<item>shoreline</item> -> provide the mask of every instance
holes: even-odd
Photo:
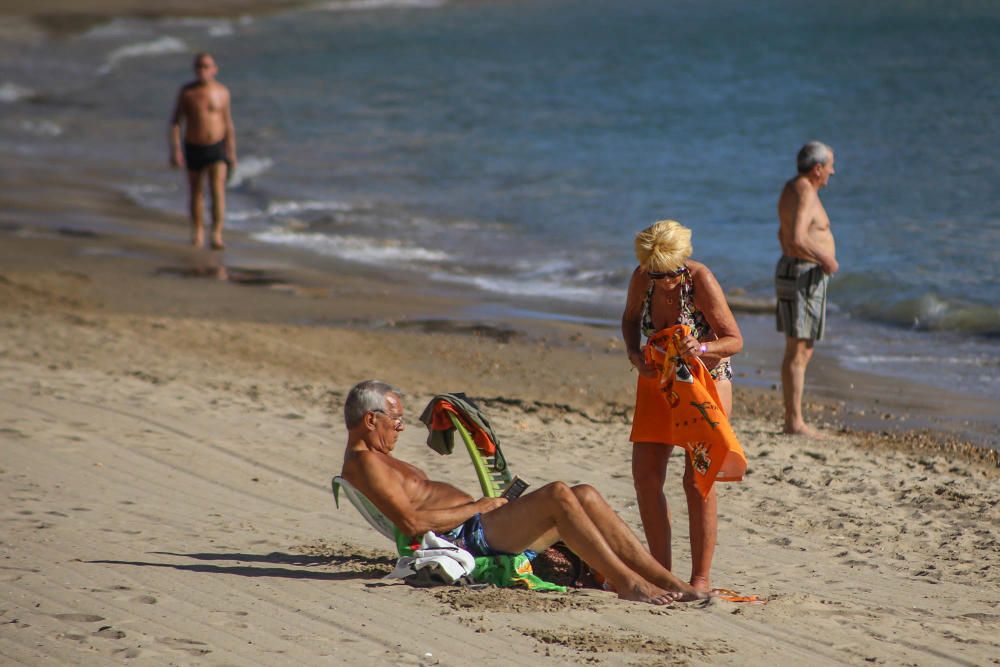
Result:
[[[208,285],[221,296],[231,284],[258,291],[271,310],[266,321],[350,329],[359,332],[376,330],[471,336],[504,344],[513,341],[538,344],[570,354],[600,352],[605,368],[613,368],[622,344],[615,323],[582,315],[518,308],[507,300],[450,289],[414,275],[396,276],[393,284],[383,284],[384,274],[372,266],[356,265],[305,251],[258,243],[236,229],[227,232],[229,248],[224,255],[191,248],[184,243],[188,223],[182,216],[151,212],[131,202],[124,194],[100,191],[89,184],[53,184],[77,194],[71,204],[104,225],[70,221],[65,225],[36,227],[38,220],[54,213],[46,207],[25,217],[16,200],[5,201],[11,220],[0,232],[14,247],[27,240],[33,249],[16,249],[5,258],[8,268],[28,256],[27,267],[46,265],[54,243],[62,263],[87,257],[131,263],[148,286],[167,290],[174,316],[256,318],[263,312],[256,298],[222,308],[184,303],[192,284]],[[1000,453],[990,421],[967,421],[948,413],[970,402],[969,397],[946,395],[936,403],[939,415],[928,411],[923,387],[838,368],[835,360],[817,355],[811,368],[805,402],[810,419],[830,432],[854,433],[868,439],[884,439],[906,450],[935,450],[957,452],[965,459],[1000,465]],[[744,352],[736,358],[736,419],[745,412],[780,425],[781,409],[777,373],[781,351],[777,336],[767,336],[771,318],[758,315],[749,328],[746,319],[755,315],[736,311],[747,342]],[[618,385],[619,395],[607,394],[597,401],[569,402],[590,419],[630,414],[631,385],[627,382]],[[123,298],[111,284],[109,299],[121,313],[149,313],[140,294]],[[214,272],[223,264],[228,268],[228,281],[213,280]],[[978,401],[980,415],[988,415],[989,401]]]

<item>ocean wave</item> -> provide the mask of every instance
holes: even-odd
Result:
[[[167,27],[172,27],[193,28],[203,30],[211,37],[218,37],[229,36],[235,33],[234,21],[228,19],[214,18],[186,17],[177,18],[172,17],[160,20],[160,25]],[[249,22],[249,16],[247,21],[240,20],[241,25],[245,24]]]
[[[446,253],[417,246],[406,246],[399,243],[355,236],[321,234],[317,233],[297,233],[282,229],[273,229],[254,234],[253,238],[259,241],[306,249],[324,255],[337,257],[366,264],[381,264],[387,262],[437,262],[446,261],[450,258]]]
[[[900,363],[925,365],[935,367],[943,364],[958,365],[965,365],[979,367],[1000,365],[1000,360],[993,358],[974,356],[934,355],[921,355],[917,354],[905,355],[883,354],[870,354],[868,355],[853,355],[850,360],[856,364],[900,364]]]
[[[350,211],[353,207],[349,204],[339,201],[325,200],[286,200],[270,202],[264,210],[259,208],[235,212],[226,216],[233,220],[248,220],[270,218],[286,218],[298,214],[310,212],[335,211]],[[283,224],[288,227],[290,221],[284,220]]]
[[[929,292],[918,297],[905,298],[892,303],[887,300],[876,300],[852,304],[847,310],[853,316],[909,328],[919,331],[949,331],[959,333],[987,336],[1000,336],[1000,309],[989,305],[973,304],[943,297]]]
[[[133,19],[117,18],[95,26],[86,31],[81,37],[85,39],[108,39],[119,38],[136,34],[142,32],[141,26]]]
[[[7,103],[16,102],[23,99],[27,99],[32,97],[36,94],[34,90],[9,82],[0,83],[0,102]]]
[[[574,286],[555,280],[533,279],[526,276],[520,276],[512,278],[482,275],[464,275],[440,271],[432,274],[431,278],[438,281],[473,286],[483,291],[512,296],[521,296],[551,299],[591,304],[606,303],[621,296],[620,291],[599,287]]]
[[[63,134],[63,128],[55,122],[44,120],[28,120],[22,121],[20,125],[21,129],[30,134],[46,137],[55,137]]]
[[[310,200],[300,201],[290,200],[288,201],[277,201],[269,204],[266,213],[270,216],[286,216],[304,212],[325,211],[344,211],[351,210],[351,206],[343,202],[330,200]]]
[[[248,156],[237,161],[237,167],[229,182],[229,187],[238,187],[248,180],[256,177],[268,171],[273,165],[273,160],[266,157],[260,157]]]
[[[155,56],[176,53],[186,52],[189,48],[182,40],[169,36],[163,36],[156,39],[120,47],[111,52],[108,56],[104,65],[100,68],[99,73],[104,74],[108,73],[124,60],[133,58]]]
[[[352,11],[386,9],[429,8],[436,8],[445,5],[445,0],[344,0],[323,3],[315,6],[314,9],[329,11]]]

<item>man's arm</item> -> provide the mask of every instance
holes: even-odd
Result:
[[[449,507],[426,509],[415,506],[404,490],[400,473],[371,455],[360,454],[355,460],[349,480],[357,488],[407,536],[419,536],[429,531],[440,532],[451,530],[475,514],[489,512],[507,502],[501,498],[482,498],[477,501],[470,501]]]
[[[227,159],[230,163],[230,169],[235,172],[237,158],[236,145],[236,134],[231,112],[231,97],[227,88],[225,94],[225,104],[224,113],[226,130],[225,139],[225,150]]]
[[[819,203],[818,195],[814,188],[801,180],[797,180],[794,185],[796,204],[789,243],[796,256],[819,264],[824,273],[831,274],[837,270],[835,258],[813,242],[810,232],[810,228],[815,216],[815,210]]]
[[[181,121],[184,114],[182,100],[183,94],[183,90],[178,94],[173,113],[172,113],[168,129],[168,148],[169,162],[172,167],[180,167],[184,166],[184,160],[183,153],[181,149]]]

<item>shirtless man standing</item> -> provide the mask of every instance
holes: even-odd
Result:
[[[476,556],[519,553],[525,550],[541,551],[560,540],[603,575],[622,599],[658,604],[707,598],[660,565],[593,487],[554,482],[509,502],[505,499],[484,497],[477,500],[451,485],[430,480],[425,472],[392,456],[400,433],[405,428],[402,392],[386,383],[370,380],[359,383],[350,391],[343,407],[348,434],[342,476],[368,498],[390,520],[407,536],[421,536],[428,531],[447,534],[448,539],[460,540],[464,549]]]
[[[211,249],[223,249],[222,232],[225,208],[225,181],[236,165],[236,141],[230,106],[230,94],[227,88],[215,80],[218,69],[213,57],[207,53],[199,53],[194,60],[195,81],[185,84],[179,92],[170,124],[168,137],[171,167],[186,166],[187,170],[190,197],[189,204],[192,227],[192,245],[200,247],[204,241],[203,204],[203,181],[207,174],[212,194],[212,223]],[[183,151],[181,144],[181,126],[184,122]]]
[[[778,202],[779,231],[778,237],[783,254],[776,267],[775,280],[777,296],[777,330],[785,333],[786,344],[781,373],[785,412],[784,432],[788,434],[803,434],[817,437],[819,433],[805,423],[801,408],[806,368],[812,356],[815,341],[822,339],[824,331],[828,278],[840,269],[835,256],[835,245],[828,216],[819,197],[819,190],[828,184],[830,176],[834,174],[834,153],[830,147],[818,141],[811,141],[801,148],[797,157],[798,176],[785,183]]]

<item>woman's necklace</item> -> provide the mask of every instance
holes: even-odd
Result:
[[[683,278],[674,285],[664,290],[664,299],[665,303],[670,304],[674,303],[675,294],[677,294],[682,283],[683,283]]]

